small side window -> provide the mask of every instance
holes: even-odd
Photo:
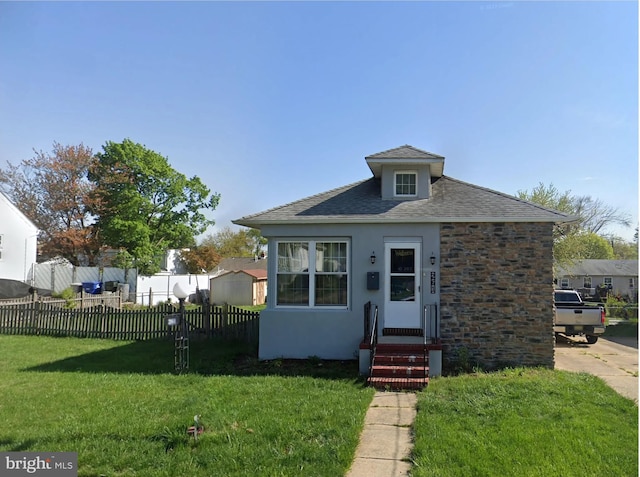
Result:
[[[401,171],[395,173],[395,197],[415,197],[417,194],[417,172],[413,171]]]

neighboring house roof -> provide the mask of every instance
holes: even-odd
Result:
[[[218,270],[222,270],[235,271],[244,270],[267,269],[267,258],[263,259],[257,260],[253,258],[241,257],[236,257],[234,258],[223,258],[217,267]]]
[[[262,269],[251,269],[247,270],[228,271],[217,276],[213,278],[215,279],[229,274],[236,274],[243,273],[251,276],[256,279],[260,280],[267,279],[267,271]]]
[[[382,199],[380,192],[380,180],[372,178],[325,192],[272,209],[235,220],[236,224],[252,227],[274,224],[309,223],[410,223],[443,222],[564,222],[574,219],[566,214],[539,206],[506,194],[471,184],[446,176],[432,180],[432,195],[429,199],[399,200]]]
[[[557,272],[557,276],[608,276],[612,277],[617,276],[622,276],[629,277],[638,276],[638,260],[614,260],[592,259],[587,259],[576,263],[571,266],[565,267],[559,266]]]

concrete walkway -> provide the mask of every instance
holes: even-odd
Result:
[[[365,423],[354,461],[346,477],[404,477],[409,475],[411,465],[408,459],[413,447],[412,431],[411,427],[416,415],[416,409],[417,397],[415,393],[407,392],[395,392],[377,391],[365,417]]]
[[[607,384],[620,394],[637,402],[639,397],[638,358],[638,338],[600,338],[596,344],[589,345],[579,338],[560,337],[557,342],[555,352],[555,368],[575,372],[586,372],[602,378]]]

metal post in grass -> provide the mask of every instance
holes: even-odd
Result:
[[[173,294],[179,299],[179,313],[177,317],[173,316],[173,322],[176,329],[175,336],[174,364],[176,373],[181,374],[188,371],[189,365],[189,340],[187,323],[185,317],[184,302],[188,295],[188,293],[181,287],[179,283],[176,283],[173,288]]]

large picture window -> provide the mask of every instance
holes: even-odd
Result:
[[[277,298],[276,302],[278,306],[342,307],[348,307],[348,241],[324,240],[322,241],[280,241],[277,245],[278,254],[277,269]]]

